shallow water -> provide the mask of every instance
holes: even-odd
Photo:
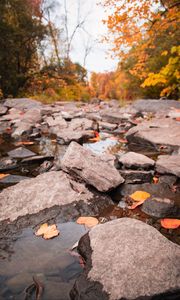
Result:
[[[16,240],[13,244],[13,249],[11,249],[11,255],[4,259],[0,259],[0,299],[4,300],[13,299],[25,299],[25,290],[33,281],[33,276],[35,276],[44,286],[43,300],[57,299],[62,300],[69,300],[69,292],[73,285],[76,277],[81,273],[83,269],[79,262],[79,258],[70,254],[70,249],[80,238],[83,235],[88,231],[84,226],[71,222],[67,222],[69,223],[57,224],[57,226],[60,231],[60,236],[50,240],[45,240],[41,237],[37,237],[35,236],[32,228],[25,228],[20,235],[16,236]]]

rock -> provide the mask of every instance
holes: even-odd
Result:
[[[0,105],[0,116],[5,115],[7,113],[8,109],[8,108],[2,105]]]
[[[155,119],[151,121],[145,121],[135,127],[132,128],[127,132],[126,137],[128,141],[128,149],[132,149],[136,148],[136,150],[141,149],[144,151],[147,149],[155,151],[164,151],[168,153],[180,148],[180,123],[174,120],[170,119],[165,119]]]
[[[63,170],[69,173],[78,175],[82,179],[87,183],[95,187],[97,190],[105,192],[114,188],[121,184],[124,180],[114,166],[104,161],[98,156],[89,150],[74,142],[72,142],[69,146],[62,160],[61,165]]]
[[[14,132],[12,133],[12,137],[15,138],[21,137],[24,134],[30,134],[31,131],[33,126],[32,124],[24,122],[19,122],[17,123],[16,123]]]
[[[57,139],[58,143],[62,145],[63,144],[68,144],[73,141],[81,143],[85,140],[89,139],[94,137],[94,135],[93,131],[89,131],[85,130],[79,131],[75,131],[67,128],[66,130],[59,129],[55,127],[53,128],[51,128],[51,133],[57,135]]]
[[[62,171],[57,172],[56,171],[45,173],[40,175],[35,178],[24,180],[14,186],[4,189],[0,194],[0,221],[8,219],[12,221],[16,220],[18,217],[28,215],[35,214],[47,208],[52,208],[56,205],[56,213],[59,206],[65,207],[71,203],[72,207],[79,206],[79,203],[81,203],[81,210],[83,213],[83,205],[90,208],[92,206],[96,206],[95,210],[97,214],[101,208],[108,206],[111,202],[110,198],[107,196],[86,188],[84,184],[75,181]]]
[[[147,214],[154,217],[161,218],[168,217],[166,216],[171,216],[176,214],[178,210],[176,206],[175,205],[174,201],[166,198],[164,198],[153,197],[148,199],[143,203],[141,210]]]
[[[26,158],[21,161],[21,164],[30,164],[37,163],[41,163],[45,161],[50,161],[54,159],[54,157],[49,155],[50,156],[45,155],[47,156],[40,155],[36,155],[36,156]]]
[[[165,300],[169,299],[168,294],[173,294],[176,300],[180,294],[180,274],[179,270],[180,250],[179,246],[171,242],[163,236],[154,228],[138,220],[127,218],[122,218],[95,227],[87,234],[81,238],[78,248],[79,252],[86,259],[85,271],[78,277],[70,294],[72,300],[76,300],[80,299],[87,300],[91,299],[96,300],[130,300],[141,299],[145,300],[154,299],[161,299]]]
[[[39,122],[40,122],[42,118],[41,114],[41,110],[38,108],[30,108],[32,109],[28,109],[25,113],[21,115],[21,121],[25,123],[29,123],[34,125]]]
[[[10,170],[16,169],[18,167],[17,165],[17,161],[13,159],[8,157],[3,157],[5,158],[1,158],[0,161],[0,172],[4,172]]]
[[[158,159],[156,163],[156,168],[157,172],[161,173],[162,174],[173,174],[177,176],[178,177],[180,177],[180,155],[170,155],[172,156],[166,155],[162,155],[158,156]]]
[[[131,107],[125,107],[123,108],[111,109],[111,110],[109,109],[102,112],[101,114],[103,121],[110,123],[114,123],[119,124],[123,121],[129,120],[131,118],[136,116],[137,112],[138,111]]]
[[[8,155],[13,158],[25,158],[35,156],[36,154],[28,149],[27,149],[24,147],[19,147],[15,149],[8,152]]]
[[[63,116],[59,116],[55,117],[54,118],[49,116],[50,117],[45,118],[45,122],[51,127],[56,126],[58,126],[58,128],[66,128],[67,126],[67,122],[61,117]]]
[[[117,128],[117,124],[113,124],[106,122],[99,122],[99,125],[101,129],[103,129],[111,131],[115,130]]]
[[[151,182],[153,177],[153,173],[152,171],[130,170],[120,170],[120,173],[123,178],[124,178],[126,183],[140,183]]]
[[[124,166],[122,167],[136,169],[142,168],[140,169],[148,169],[153,168],[154,164],[155,164],[154,160],[153,160],[146,156],[145,155],[133,152],[128,152],[119,157],[119,162]]]
[[[27,98],[16,98],[12,99],[6,99],[6,102],[5,100],[4,106],[10,107],[10,108],[12,107],[20,109],[28,109],[37,107],[41,107],[42,105],[41,103],[35,100]]]
[[[97,128],[94,128],[95,125],[93,120],[91,120],[84,118],[76,118],[72,120],[71,121],[69,125],[69,129],[73,130],[73,131],[90,130],[97,130]]]
[[[5,177],[1,179],[0,180],[0,186],[6,187],[7,186],[15,184],[23,180],[29,179],[29,178],[25,176],[15,175],[9,175]]]
[[[155,113],[164,111],[165,112],[171,111],[172,107],[179,109],[180,109],[180,104],[178,101],[174,100],[161,100],[147,99],[145,100],[138,100],[133,103],[132,107],[140,112],[151,112]]]

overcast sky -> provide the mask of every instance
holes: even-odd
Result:
[[[93,45],[91,53],[87,56],[86,67],[89,72],[93,71],[98,72],[110,71],[114,70],[117,65],[117,59],[116,61],[110,58],[107,54],[108,46],[101,42],[102,36],[107,34],[106,26],[102,23],[102,19],[106,17],[104,10],[101,6],[96,4],[98,0],[80,0],[81,2],[80,19],[83,20],[87,15],[84,27],[85,31],[81,30],[77,33],[73,41],[73,45],[71,53],[71,58],[74,62],[78,62],[83,64],[85,48],[84,44],[87,44],[87,40],[89,40],[89,43]],[[67,0],[68,8],[69,31],[73,31],[75,27],[77,18],[77,8],[78,0]],[[55,11],[56,15],[56,23],[58,24],[60,19],[59,16],[64,12],[63,5],[64,0],[58,0],[61,6]]]

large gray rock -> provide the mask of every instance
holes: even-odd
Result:
[[[163,118],[161,119],[155,119],[151,121],[145,121],[135,127],[132,128],[127,132],[126,137],[129,143],[128,146],[130,149],[135,147],[136,146],[144,150],[148,148],[149,149],[159,151],[159,150],[163,150],[167,152],[171,152],[172,150],[176,150],[180,148],[180,123],[174,120],[170,119]]]
[[[136,168],[148,169],[153,167],[155,163],[154,160],[153,160],[146,156],[145,155],[133,152],[128,152],[119,157],[119,162],[126,168],[133,168],[138,169]]]
[[[83,274],[77,279],[71,294],[71,300],[87,300],[91,299],[96,300],[130,300],[141,299],[145,300],[155,299],[172,299],[170,298],[166,298],[166,294],[174,292],[175,297],[173,299],[177,299],[180,294],[180,247],[168,240],[163,236],[154,228],[138,220],[127,218],[121,218],[95,227],[88,234],[81,238],[78,249],[86,261],[86,267]],[[154,295],[158,298],[153,298]]]
[[[180,155],[171,155],[173,156],[165,155],[160,155],[156,163],[156,168],[157,172],[164,174],[173,174],[179,177],[180,177]]]
[[[63,170],[72,174],[74,173],[84,180],[87,183],[93,186],[98,190],[104,192],[112,189],[124,182],[124,180],[114,166],[103,160],[98,156],[89,150],[74,142],[72,142],[69,146],[63,158],[61,165]]]
[[[178,214],[178,209],[175,205],[175,202],[172,200],[165,198],[152,197],[152,198],[147,199],[143,204],[141,210],[147,214],[154,217],[161,218]]]
[[[15,98],[13,99],[7,99],[4,104],[4,106],[11,107],[9,108],[14,107],[20,109],[28,109],[37,107],[41,107],[42,105],[41,103],[35,100],[27,98]]]
[[[180,102],[179,102],[175,100],[159,100],[151,99],[147,99],[145,100],[138,100],[133,103],[132,107],[140,112],[151,112],[155,113],[165,111],[163,112],[167,112],[170,111],[172,107],[179,109],[180,109]]]
[[[64,206],[70,204],[75,205],[81,202],[81,208],[84,202],[88,206],[93,203],[98,202],[99,208],[104,205],[108,206],[111,202],[109,197],[94,191],[90,191],[84,184],[76,182],[73,180],[66,174],[61,171],[57,172],[56,171],[45,173],[40,175],[35,178],[24,180],[14,186],[4,189],[0,194],[0,221],[8,219],[13,222],[15,220],[19,217],[27,215],[35,214],[47,208],[51,208],[55,206]]]

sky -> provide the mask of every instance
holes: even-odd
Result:
[[[71,58],[73,62],[78,62],[83,65],[84,56],[85,50],[85,44],[86,46],[88,41],[91,46],[92,44],[92,49],[90,53],[87,57],[85,68],[89,71],[87,72],[99,72],[112,71],[116,68],[117,64],[117,60],[111,58],[107,53],[108,48],[111,46],[101,42],[103,35],[107,35],[107,30],[106,25],[102,24],[102,20],[106,18],[106,14],[102,6],[97,4],[97,0],[80,0],[81,5],[80,8],[80,20],[86,20],[83,26],[84,30],[80,29],[76,34],[73,40],[71,54]],[[77,10],[78,0],[67,0],[68,20],[68,28],[71,35],[77,23]],[[63,5],[63,0],[58,0],[60,5],[59,4],[59,9],[56,10],[56,16],[55,20],[56,24],[60,24],[60,15],[63,15],[64,10]]]

